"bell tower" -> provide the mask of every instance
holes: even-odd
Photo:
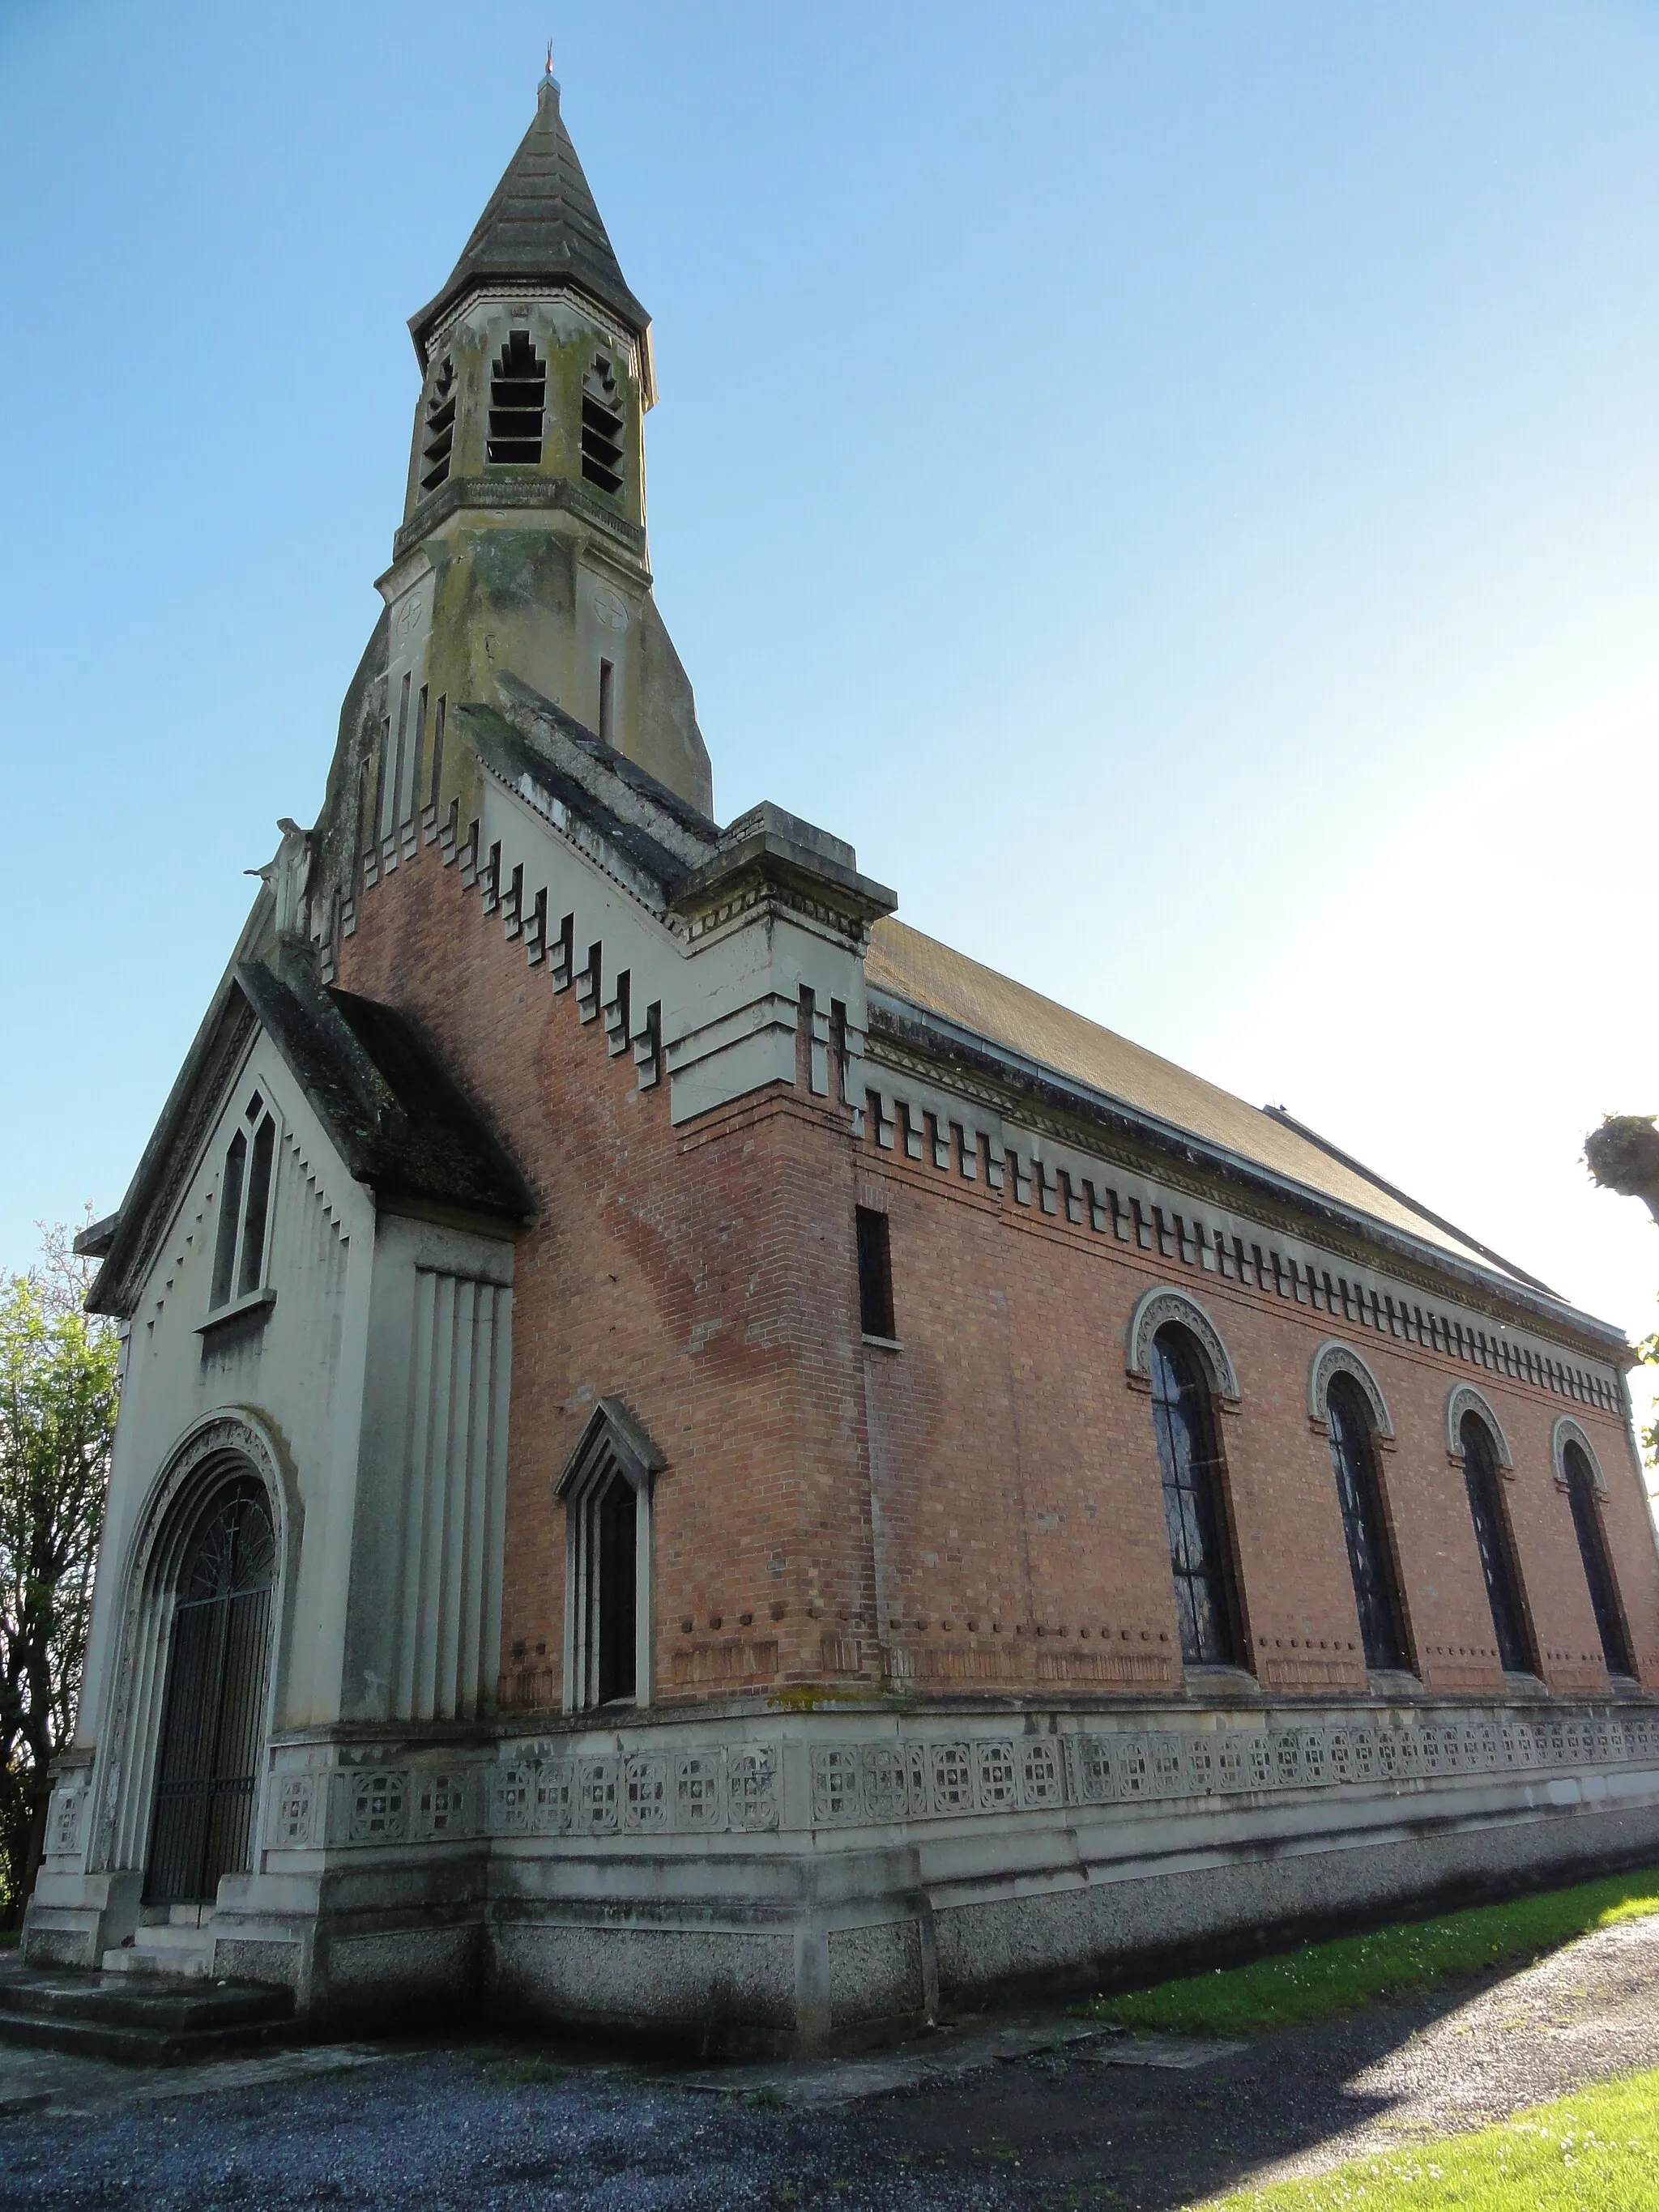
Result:
[[[624,280],[562,115],[560,88],[550,69],[538,87],[535,117],[442,289],[409,325],[423,374],[410,457],[404,515],[380,589],[389,608],[392,659],[388,721],[398,720],[401,689],[415,684],[423,702],[494,702],[498,676],[514,676],[704,813],[712,808],[712,781],[690,684],[653,599],[646,527],[643,418],[655,399],[649,317]],[[453,746],[447,764],[429,741],[430,798],[443,811],[465,783],[465,763]]]

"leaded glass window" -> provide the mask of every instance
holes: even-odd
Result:
[[[1534,1671],[1526,1627],[1521,1589],[1501,1499],[1496,1457],[1488,1430],[1477,1413],[1465,1413],[1460,1429],[1468,1501],[1501,1665],[1505,1672],[1528,1673]]]
[[[1237,1610],[1228,1556],[1220,1464],[1209,1393],[1197,1355],[1182,1330],[1167,1326],[1153,1340],[1151,1359],[1153,1410],[1183,1660],[1196,1664],[1238,1664]]]
[[[1586,1455],[1580,1445],[1570,1441],[1565,1446],[1563,1460],[1573,1520],[1607,1668],[1609,1674],[1630,1677],[1634,1672],[1629,1643],[1598,1504],[1593,1474]]]
[[[1326,1409],[1331,1455],[1343,1521],[1366,1666],[1381,1669],[1403,1669],[1407,1665],[1401,1605],[1378,1480],[1371,1425],[1360,1392],[1346,1376],[1337,1375],[1329,1385]]]

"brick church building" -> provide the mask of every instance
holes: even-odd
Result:
[[[449,281],[410,325],[421,375],[404,509],[315,827],[284,836],[120,1211],[91,1233],[95,1307],[125,1331],[125,1378],[78,1740],[59,1770],[24,1945],[35,1963],[281,1983],[319,2019],[427,2002],[796,2048],[923,2017],[964,1992],[1091,1979],[1137,1956],[1205,1956],[1245,1934],[1543,1876],[1659,1846],[1659,1570],[1629,1423],[1624,1339],[1279,1111],[1258,1110],[905,926],[844,842],[768,804],[720,828],[690,687],[652,598],[642,477],[652,345],[572,148],[552,78]]]

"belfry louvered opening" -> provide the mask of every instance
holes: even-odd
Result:
[[[597,356],[584,375],[581,409],[581,465],[584,478],[612,494],[623,485],[623,422],[614,369],[604,356]]]
[[[492,368],[487,459],[491,464],[538,464],[542,459],[547,370],[526,332],[514,331]]]
[[[423,439],[421,484],[422,491],[430,492],[443,483],[449,474],[456,415],[456,380],[453,360],[447,356],[439,366],[427,404]]]

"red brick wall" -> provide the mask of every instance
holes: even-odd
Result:
[[[515,1279],[502,1658],[509,1698],[557,1704],[563,1602],[564,1515],[553,1487],[597,1399],[620,1395],[651,1432],[669,1463],[655,1485],[656,1684],[665,1698],[811,1680],[874,1660],[872,1576],[857,1328],[849,1120],[780,1085],[676,1135],[666,1085],[641,1093],[631,1055],[609,1056],[601,1023],[581,1024],[574,990],[559,994],[430,847],[362,898],[356,932],[341,948],[339,984],[401,1007],[418,1023],[529,1176],[542,1212],[520,1243]]]
[[[1126,1375],[1125,1328],[1138,1297],[1155,1282],[1194,1295],[1223,1334],[1240,1381],[1241,1405],[1218,1421],[1250,1663],[1270,1688],[1363,1688],[1364,1660],[1328,1439],[1308,1417],[1309,1368],[1316,1346],[1334,1335],[1353,1343],[1379,1381],[1397,1433],[1379,1454],[1382,1489],[1396,1547],[1412,1645],[1428,1687],[1493,1694],[1502,1685],[1460,1462],[1445,1448],[1446,1396],[1471,1370],[1452,1357],[1372,1337],[1268,1292],[1186,1270],[908,1161],[866,1146],[860,1164],[860,1200],[889,1212],[900,1354],[866,1351],[878,1496],[886,1530],[881,1591],[925,1681],[1062,1680],[1155,1686],[1160,1657],[1180,1673],[1151,1402]],[[1607,1682],[1567,1499],[1554,1482],[1549,1440],[1564,1402],[1547,1389],[1482,1373],[1476,1382],[1504,1426],[1516,1464],[1503,1488],[1545,1680],[1562,1691],[1605,1690]],[[1605,1521],[1640,1672],[1650,1682],[1659,1672],[1659,1565],[1625,1431],[1610,1416],[1574,1403],[1610,1482]]]
[[[919,1689],[1155,1690],[1179,1684],[1180,1663],[1151,1406],[1125,1376],[1124,1328],[1139,1294],[1155,1281],[1191,1289],[1226,1339],[1243,1397],[1219,1421],[1250,1661],[1267,1687],[1302,1692],[1364,1687],[1358,1631],[1328,1444],[1306,1413],[1310,1358],[1341,1324],[1253,1287],[1204,1275],[1182,1285],[1179,1267],[854,1140],[845,1113],[780,1085],[676,1133],[666,1086],[640,1093],[635,1070],[549,981],[430,847],[366,896],[340,961],[340,983],[404,1008],[421,1024],[530,1176],[543,1211],[520,1242],[516,1279],[503,1645],[507,1693],[514,1703],[558,1703],[564,1519],[552,1487],[596,1399],[623,1396],[668,1459],[655,1491],[656,1685],[664,1700],[878,1677],[884,1661]],[[1368,1337],[1356,1343],[1382,1387],[1397,1431],[1380,1465],[1418,1666],[1430,1688],[1492,1694],[1501,1686],[1460,1468],[1444,1447],[1445,1397],[1471,1370],[1436,1352]],[[1477,1382],[1506,1430],[1516,1466],[1504,1488],[1546,1679],[1565,1691],[1606,1686],[1567,1500],[1553,1484],[1549,1435],[1563,1402],[1546,1389],[1482,1373]],[[1609,1540],[1644,1679],[1659,1679],[1659,1569],[1627,1441],[1614,1419],[1575,1404],[1610,1480]],[[890,1213],[899,1352],[860,1345],[853,1236],[856,1201]]]

